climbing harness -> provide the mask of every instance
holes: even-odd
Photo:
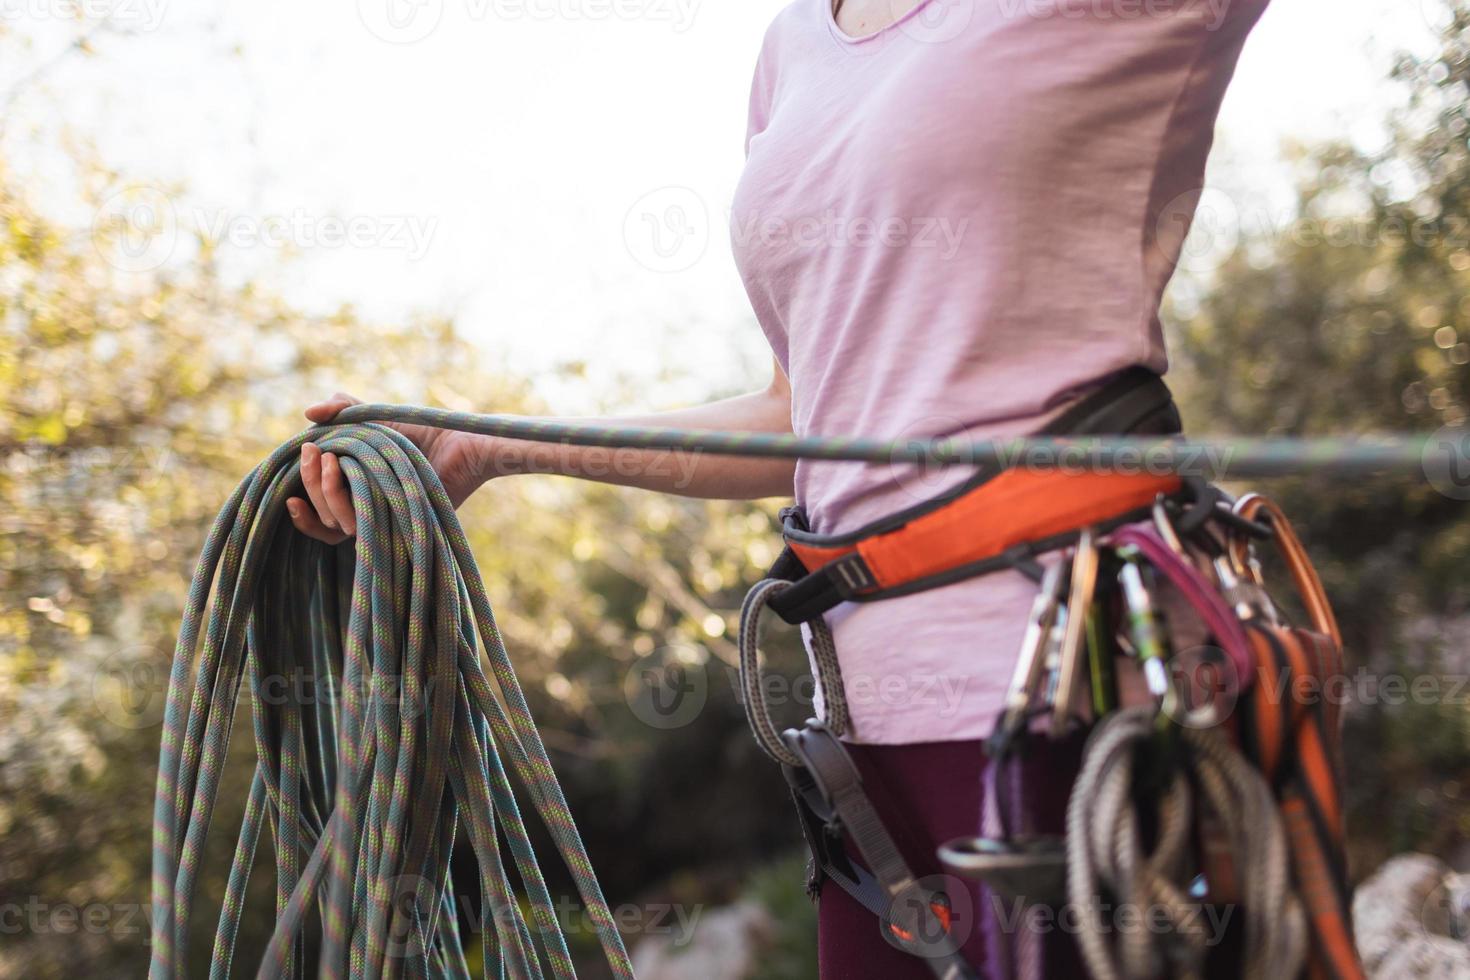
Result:
[[[950,874],[983,882],[995,896],[1083,912],[1077,942],[1089,971],[1098,978],[1203,977],[1213,950],[1195,920],[1202,904],[1242,906],[1240,976],[1295,976],[1308,964],[1313,976],[1360,977],[1348,914],[1336,711],[1279,694],[1282,682],[1328,681],[1341,672],[1340,639],[1319,582],[1282,512],[1254,494],[1237,502],[1199,477],[983,467],[952,492],[844,535],[816,535],[796,507],[782,513],[786,549],[742,608],[740,649],[746,711],[758,744],[783,766],[811,852],[812,889],[830,880],[876,914],[890,935],[934,937],[927,943],[897,942],[943,978],[977,975],[961,957],[943,892],[912,895],[915,878],[865,798],[857,772],[840,739],[851,729],[833,637],[823,615],[842,603],[880,601],[1009,568],[1040,582],[1010,686],[987,746],[987,815],[981,835],[946,842],[936,855]],[[1130,370],[1062,413],[1040,438],[1178,433],[1178,415],[1160,378]],[[766,711],[757,638],[766,609],[806,629],[826,716],[780,734]],[[1030,740],[1091,730],[1070,800],[1065,837],[1031,834],[1014,794],[1013,765]],[[1268,596],[1253,545],[1269,537],[1282,548],[1313,621],[1310,630],[1285,625]],[[1103,920],[1104,897],[1112,904],[1156,909],[1171,929],[1115,932]],[[1014,976],[1040,976],[1044,966],[1037,942],[1024,931],[999,938],[1010,947],[1002,960]],[[1208,641],[1189,650],[1198,663],[1178,652],[1164,606],[1183,608]]]
[[[1121,828],[1111,836],[1028,837],[1003,799],[994,836],[949,842],[941,851],[948,867],[1005,893],[1047,903],[1109,890],[1177,899],[1191,853],[1211,896],[1249,898],[1251,964],[1309,964],[1314,975],[1360,976],[1348,923],[1336,709],[1268,693],[1340,675],[1341,642],[1319,582],[1283,515],[1263,497],[1233,502],[1203,478],[1296,472],[1424,472],[1427,438],[1191,442],[1177,437],[1178,419],[1162,381],[1138,370],[1126,372],[1035,436],[967,445],[948,438],[905,442],[587,425],[393,405],[357,405],[280,446],[237,487],[209,532],[186,603],[166,704],[154,814],[152,977],[187,976],[195,890],[241,694],[252,699],[256,765],[213,942],[210,977],[229,976],[258,839],[268,824],[276,855],[275,928],[257,975],[301,975],[313,953],[324,976],[468,976],[449,858],[461,830],[477,856],[485,906],[480,933],[486,976],[573,976],[571,958],[521,815],[513,774],[569,867],[614,976],[631,977],[630,965],[500,638],[472,555],[442,485],[416,446],[382,422],[412,423],[542,442],[754,456],[974,467],[977,475],[949,495],[841,538],[811,534],[799,509],[784,514],[787,551],[743,606],[740,645],[746,709],[760,746],[784,766],[820,879],[831,879],[879,916],[890,938],[953,980],[977,975],[961,955],[947,894],[915,878],[870,803],[840,739],[850,728],[835,648],[822,613],[845,601],[875,601],[1010,567],[1044,582],[1008,703],[991,743],[993,797],[1004,796],[1001,774],[1047,715],[1054,733],[1094,726],[1073,806],[1080,821]],[[1150,602],[1159,580],[1186,594],[1220,650],[1230,695],[1243,697],[1240,717],[1189,714],[1167,668],[1171,650]],[[765,710],[756,637],[764,609],[807,626],[827,717],[780,733]],[[309,439],[340,458],[359,519],[353,546],[330,549],[294,533],[282,517],[286,498],[300,493],[298,448]],[[1251,548],[1267,537],[1282,547],[1311,616],[1311,629],[1286,625],[1268,596]],[[1089,963],[1131,976],[1154,952],[1083,942]],[[1165,819],[1130,819],[1127,774],[1156,770],[1147,786]],[[1123,683],[1129,668],[1145,677],[1149,703],[1130,704]],[[1283,833],[1291,855],[1290,893],[1275,875]],[[1170,731],[1181,715],[1221,728]],[[1184,810],[1197,815],[1189,842],[1175,829]],[[1116,471],[1143,462],[1164,476],[1128,476]],[[1189,968],[1199,957],[1186,948],[1166,960]],[[1310,940],[1300,953],[1298,915]]]
[[[512,771],[567,863],[614,976],[632,977],[632,969],[507,656],[466,538],[435,472],[408,438],[382,425],[356,424],[310,429],[279,447],[239,485],[211,527],[188,597],[171,674],[162,738],[154,825],[152,978],[188,977],[193,901],[240,693],[252,700],[256,767],[214,940],[210,977],[229,976],[261,825],[270,826],[277,863],[274,933],[257,966],[260,978],[302,975],[309,936],[319,938],[319,973],[328,977],[468,977],[450,858],[456,838],[466,837],[479,862],[484,908],[480,926],[485,975],[527,978],[575,976],[557,910],[536,862],[509,775]],[[353,547],[329,548],[296,533],[284,516],[286,498],[300,493],[299,448],[309,439],[338,456],[353,496],[359,528]],[[529,906],[528,914],[501,859],[508,847]]]

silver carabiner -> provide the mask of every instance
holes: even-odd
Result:
[[[1133,651],[1142,669],[1147,689],[1160,710],[1166,710],[1173,693],[1173,687],[1167,665],[1168,652],[1167,641],[1158,621],[1156,612],[1142,573],[1143,557],[1135,548],[1129,547],[1118,550],[1123,563],[1119,571],[1119,581],[1127,615],[1127,625]]]
[[[997,724],[995,736],[1008,741],[1025,727],[1030,707],[1035,698],[1043,676],[1046,659],[1045,654],[1059,615],[1065,562],[1059,562],[1047,570],[1033,604],[1000,719]]]

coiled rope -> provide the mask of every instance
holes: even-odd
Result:
[[[1158,803],[1153,849],[1146,850],[1135,798],[1138,749],[1158,733],[1156,709],[1146,706],[1118,710],[1100,722],[1089,739],[1067,811],[1068,900],[1082,915],[1077,940],[1090,974],[1098,980],[1138,979],[1166,975],[1201,977],[1208,945],[1199,921],[1200,906],[1180,880],[1197,810],[1219,821],[1242,887],[1238,907],[1246,917],[1244,978],[1295,977],[1305,958],[1307,938],[1304,914],[1291,886],[1285,834],[1280,816],[1265,779],[1233,748],[1219,730],[1180,729],[1193,783],[1180,771],[1173,774]],[[1104,918],[1104,892],[1135,914],[1132,927],[1119,929],[1116,944],[1107,939],[1114,929]],[[1159,916],[1169,928],[1159,929]]]
[[[496,627],[474,558],[445,491],[425,458],[407,438],[384,425],[352,424],[310,429],[279,447],[238,486],[211,527],[190,591],[174,657],[163,726],[153,836],[153,978],[188,976],[192,905],[240,694],[251,697],[257,763],[215,936],[209,976],[228,977],[261,825],[272,828],[277,863],[275,930],[258,968],[260,978],[299,975],[319,912],[319,972],[325,977],[468,977],[449,859],[458,833],[466,834],[479,863],[484,909],[481,932],[485,976],[574,977],[568,946],[526,831],[508,772],[512,771],[566,861],[615,977],[632,977],[631,967]],[[355,547],[327,548],[296,533],[283,517],[286,498],[300,492],[299,447],[309,439],[339,457],[359,521]],[[502,843],[511,854],[530,912],[524,909],[502,858]]]

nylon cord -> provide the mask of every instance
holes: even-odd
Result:
[[[1388,473],[1424,479],[1447,447],[1451,450],[1449,461],[1457,463],[1470,451],[1470,430],[1459,429],[1433,436],[1423,434],[1324,438],[1246,437],[1206,440],[1151,436],[1022,437],[971,442],[945,437],[895,441],[843,436],[799,436],[788,433],[745,432],[605,425],[545,420],[521,416],[478,414],[424,407],[375,403],[349,406],[337,415],[336,423],[403,422],[496,436],[510,439],[618,449],[645,448],[740,456],[895,464],[902,463],[1005,468],[1022,465],[1043,468],[1169,471],[1208,478],[1276,476],[1307,471],[1359,475]]]
[[[574,977],[565,935],[523,822],[511,773],[547,828],[572,877],[615,977],[633,977],[630,964],[496,627],[479,572],[447,495],[430,465],[406,437],[384,425],[352,424],[308,429],[277,449],[238,486],[210,529],[186,602],[165,708],[154,825],[152,978],[188,976],[191,915],[204,851],[240,697],[250,698],[257,763],[215,933],[209,976],[224,979],[239,957],[235,945],[259,838],[268,826],[276,854],[275,929],[258,967],[260,977],[300,976],[319,912],[319,975],[326,977],[468,977],[449,859],[461,829],[477,856],[485,905],[480,931],[485,977]],[[359,530],[352,546],[326,547],[297,533],[284,518],[286,497],[300,494],[299,447],[309,439],[339,457],[354,500]],[[520,889],[501,859],[502,843],[512,859]]]

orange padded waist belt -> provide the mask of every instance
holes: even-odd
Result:
[[[788,622],[805,622],[844,601],[880,599],[914,592],[1029,561],[1037,554],[1066,545],[1084,527],[1119,524],[1145,515],[1159,495],[1171,496],[1181,490],[1182,480],[1174,475],[1133,475],[1016,469],[1002,472],[966,492],[893,525],[845,536],[822,537],[805,530],[795,514],[785,519],[785,540],[790,553],[802,566],[792,578],[796,583],[769,605]]]

